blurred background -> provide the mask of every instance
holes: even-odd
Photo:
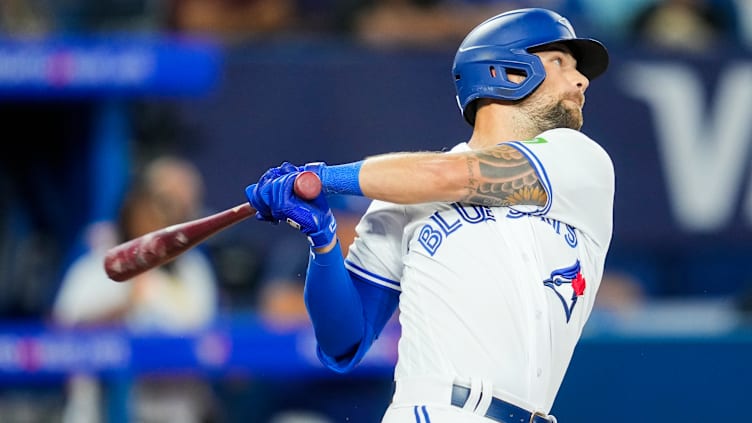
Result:
[[[107,0],[1,0],[0,9],[0,132],[5,150],[0,156],[0,422],[378,422],[389,400],[399,326],[390,325],[359,368],[350,375],[335,375],[319,365],[301,297],[308,243],[294,230],[249,220],[220,233],[176,261],[121,285],[108,279],[101,268],[103,254],[109,247],[148,231],[213,213],[244,202],[244,187],[281,161],[343,163],[380,153],[405,150],[440,150],[470,137],[456,104],[450,69],[456,47],[470,29],[488,17],[515,7],[549,7],[570,18],[580,35],[598,38],[608,45],[612,61],[609,71],[590,86],[583,130],[611,152],[617,175],[614,237],[598,301],[552,411],[563,422],[736,421],[746,401],[751,369],[752,251],[752,119],[752,2],[745,0]],[[333,198],[343,240],[352,236],[352,225],[366,205],[360,198]]]

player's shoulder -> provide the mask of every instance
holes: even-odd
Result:
[[[603,156],[604,159],[611,161],[610,155],[604,147],[592,138],[581,131],[568,128],[556,128],[545,131],[534,138],[533,142],[539,139],[549,143],[560,144],[566,144],[570,147],[579,147],[588,149],[593,151],[595,154]]]
[[[581,131],[569,128],[555,128],[553,129],[547,130],[538,135],[535,139],[540,138],[550,141],[563,140],[576,140],[592,142],[597,144],[595,140]]]

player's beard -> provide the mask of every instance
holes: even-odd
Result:
[[[580,130],[583,124],[583,118],[581,108],[565,104],[565,100],[552,101],[548,98],[537,100],[530,98],[530,101],[523,105],[523,109],[529,118],[537,133],[556,128],[567,128]]]

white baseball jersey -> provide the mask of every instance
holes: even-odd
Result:
[[[495,389],[520,406],[546,413],[550,410],[595,299],[612,233],[612,215],[614,191],[614,174],[612,160],[599,145],[579,131],[554,128],[529,141],[508,143],[523,153],[534,167],[548,195],[548,202],[543,206],[486,207],[461,204],[432,203],[406,206],[374,201],[357,227],[357,237],[349,251],[346,263],[348,269],[372,282],[401,292],[399,308],[402,336],[399,342],[395,379],[415,377],[483,378],[492,382]],[[460,143],[452,151],[469,151],[467,143]]]

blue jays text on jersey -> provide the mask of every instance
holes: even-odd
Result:
[[[436,211],[429,217],[431,222],[424,225],[419,232],[418,241],[425,250],[432,256],[436,253],[442,244],[444,239],[450,236],[466,224],[476,224],[487,221],[496,221],[493,209],[487,206],[475,206],[452,203],[452,207],[457,213],[457,217],[452,216],[451,218],[441,211]],[[575,228],[567,224],[563,224],[564,228],[563,238],[572,249],[578,244]],[[539,217],[543,221],[548,223],[557,234],[562,234],[562,222],[544,217]],[[510,209],[505,218],[516,219],[528,215],[524,213]]]

